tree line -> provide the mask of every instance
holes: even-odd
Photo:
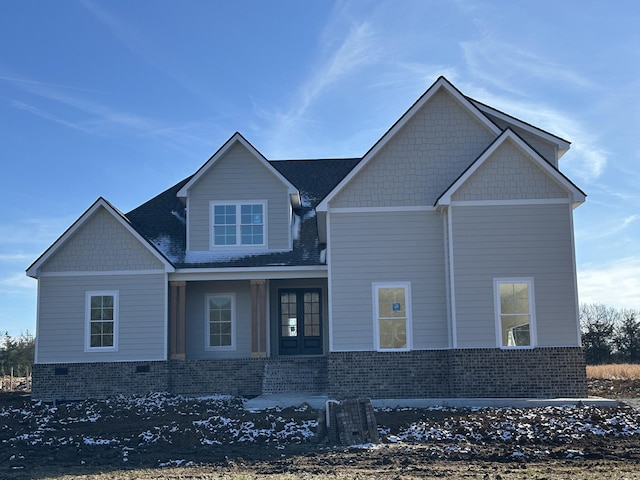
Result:
[[[13,375],[17,377],[26,377],[31,375],[32,367],[34,362],[35,344],[35,337],[27,331],[26,333],[14,338],[6,332],[0,337],[0,376],[9,375],[13,372]]]
[[[640,312],[630,309],[617,309],[606,305],[594,303],[581,305],[579,313],[582,336],[582,341],[586,363],[590,365],[612,363],[640,363]]]

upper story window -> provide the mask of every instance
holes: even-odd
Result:
[[[212,223],[213,227],[212,238],[212,247],[245,246],[262,246],[266,244],[265,238],[266,226],[265,218],[266,214],[266,202],[238,202],[212,203]]]
[[[524,347],[533,347],[535,343],[535,320],[533,278],[495,278],[494,283],[496,320],[498,336],[498,345],[503,348]]]

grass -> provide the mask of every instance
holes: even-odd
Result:
[[[592,379],[630,380],[640,379],[640,364],[609,364],[605,365],[591,365],[587,366],[587,378]]]

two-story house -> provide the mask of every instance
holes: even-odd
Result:
[[[371,398],[460,397],[537,397],[582,396],[586,394],[584,359],[580,344],[572,211],[585,200],[585,194],[560,172],[557,162],[570,146],[567,141],[463,95],[441,76],[360,159],[270,161],[236,132],[197,172],[125,215],[101,197],[29,267],[26,274],[38,280],[36,358],[33,375],[33,397],[42,399],[96,397],[158,390],[189,394],[231,393],[249,396],[277,392],[325,393],[333,397],[366,396]]]

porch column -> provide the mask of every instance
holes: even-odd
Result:
[[[266,280],[250,280],[252,298],[251,311],[251,331],[252,357],[262,358],[267,356],[266,343],[267,332],[266,327]]]
[[[186,357],[185,322],[186,318],[186,282],[182,281],[172,281],[170,284],[170,300],[169,304],[170,312],[169,318],[170,330],[169,334],[170,354],[170,359],[175,360],[184,360]]]

